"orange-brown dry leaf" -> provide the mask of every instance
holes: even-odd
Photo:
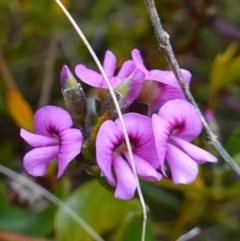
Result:
[[[29,131],[33,131],[34,130],[33,117],[33,112],[31,107],[28,102],[27,102],[19,91],[13,89],[9,89],[7,93],[7,100],[8,108],[16,124],[21,128],[23,128]]]

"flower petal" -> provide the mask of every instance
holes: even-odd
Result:
[[[148,71],[144,65],[144,63],[139,50],[138,49],[134,49],[132,52],[132,58],[137,69],[139,69],[145,73],[146,75],[145,80],[152,80],[167,84],[177,88],[181,88],[180,87],[176,78],[172,71],[168,71],[154,70]],[[188,85],[189,85],[191,78],[191,73],[188,71],[184,69],[181,69],[182,74],[187,84]]]
[[[171,171],[172,179],[174,184],[178,184],[182,183],[183,184],[188,184],[192,182],[196,179],[198,172],[198,167],[197,163],[193,160],[186,154],[180,150],[176,147],[170,144],[168,144],[166,154],[166,159],[168,164]]]
[[[169,101],[162,106],[158,114],[158,115],[164,119],[171,125],[172,129],[172,135],[175,136],[179,137],[187,141],[191,141],[192,140],[197,136],[199,135],[202,129],[202,124],[198,113],[194,106],[187,102],[187,101],[176,99],[177,100],[173,100]]]
[[[59,133],[60,132],[66,129],[69,129],[72,125],[73,124],[72,119],[69,113],[63,109],[58,107],[52,106],[46,106],[42,108],[41,108],[35,113],[34,118],[34,123],[36,135],[37,134],[45,136],[50,136],[51,138],[54,134],[58,135]]]
[[[60,139],[60,146],[58,156],[58,173],[57,177],[59,178],[63,173],[68,164],[80,153],[82,144],[82,136],[81,132],[77,129],[70,129],[62,131],[59,137]]]
[[[159,84],[160,92],[159,96],[150,107],[150,113],[152,113],[154,111],[159,110],[161,106],[163,106],[166,102],[170,100],[179,99],[186,100],[185,96],[183,94],[181,89],[168,85],[160,83],[157,84]]]
[[[177,88],[181,90],[180,86],[173,72],[171,71],[154,70],[150,70],[152,71],[149,71],[145,79],[148,80],[152,80],[156,81],[160,83],[165,83],[163,84],[169,85],[173,87]],[[185,80],[186,80],[188,87],[191,79],[191,74],[189,71],[182,69],[181,70],[181,71]]]
[[[156,149],[158,154],[159,165],[162,172],[165,176],[167,176],[165,171],[164,162],[165,156],[167,149],[168,140],[170,136],[171,132],[171,127],[167,121],[166,121],[161,117],[156,114],[155,113],[152,117],[152,125],[154,136]]]
[[[134,161],[136,168],[137,174],[143,178],[150,181],[159,181],[162,177],[162,175],[155,170],[148,162],[138,156],[133,154]],[[130,167],[131,167],[131,163],[129,155],[127,151],[124,152],[124,153],[128,161]]]
[[[60,80],[62,91],[66,90],[64,89],[74,88],[79,84],[76,80],[72,73],[68,67],[67,65],[64,65],[61,70],[60,75]]]
[[[132,171],[130,167],[127,162],[123,160],[123,159],[120,155],[116,155],[113,159],[113,164],[114,170],[116,174],[117,180],[117,184],[114,196],[117,198],[125,200],[128,200],[132,198],[137,187],[136,180]]]
[[[75,73],[78,77],[80,80],[89,85],[95,87],[99,88],[100,87],[101,89],[103,84],[105,83],[103,78],[102,75],[93,70],[89,69],[84,65],[80,64],[77,64],[75,68]]]
[[[116,68],[116,63],[117,61],[115,56],[111,51],[107,50],[105,54],[103,65],[103,67],[107,76],[113,76]]]
[[[112,121],[110,120],[106,120],[101,126],[98,132],[96,140],[96,152],[97,162],[104,175],[105,175],[110,184],[114,186],[116,185],[116,183],[113,176],[112,169],[113,153],[116,148],[120,145],[122,144],[123,139],[123,135],[116,124]]]
[[[217,158],[208,152],[192,144],[185,141],[180,138],[176,137],[171,137],[171,140],[173,140],[173,144],[176,146],[188,155],[195,161],[200,164],[207,162],[217,162]]]
[[[36,148],[30,151],[24,156],[23,163],[24,168],[28,174],[32,175],[33,176],[41,176],[45,175],[47,171],[47,167],[50,161],[56,158],[57,158],[59,147],[57,146],[48,146],[50,147],[46,147]]]
[[[102,75],[92,70],[85,67],[84,65],[78,64],[75,68],[75,72],[78,77],[85,83],[93,87],[100,88],[108,89],[108,87]],[[108,76],[108,78],[112,87],[114,88],[120,84],[120,83],[126,79],[126,77],[110,76]]]
[[[55,146],[57,146],[59,145],[59,140],[53,137],[45,136],[34,134],[31,133],[21,128],[20,135],[30,146],[35,147]]]
[[[134,70],[135,70],[135,66],[133,61],[132,60],[128,60],[124,62],[121,67],[117,75],[118,76],[116,77],[125,78],[131,75]]]
[[[184,79],[189,87],[191,79],[192,76],[191,74],[188,70],[182,69],[180,69]]]
[[[144,78],[145,76],[143,72],[139,70],[136,70],[131,77],[130,77],[126,80],[127,82],[128,90],[128,94],[127,92],[126,97],[121,100],[120,106],[127,106],[133,102],[136,99],[140,92],[143,84]]]
[[[137,69],[141,70],[143,72],[147,75],[148,73],[148,71],[144,65],[144,63],[139,50],[138,49],[134,49],[131,53],[133,61]]]
[[[159,163],[155,146],[155,144],[152,127],[151,120],[149,117],[145,116],[135,113],[124,114],[123,117],[126,125],[127,131],[128,134],[132,145],[134,154],[135,154],[142,158],[152,165],[155,169],[159,167]],[[119,119],[118,118],[115,122],[119,129],[122,131],[122,126]],[[123,135],[122,133],[122,137],[123,139]]]

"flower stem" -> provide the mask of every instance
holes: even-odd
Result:
[[[76,23],[62,3],[58,0],[55,0],[56,4],[57,3],[73,26],[79,36],[82,40],[91,55],[100,71],[108,87],[109,91],[110,92],[117,111],[122,128],[128,151],[130,159],[131,166],[136,180],[137,186],[137,190],[142,207],[143,215],[143,225],[141,241],[145,241],[145,233],[147,218],[147,211],[146,206],[142,192],[137,174],[136,167],[135,165],[132,151],[129,138],[127,132],[126,126],[123,117],[122,113],[113,89],[103,68],[95,53],[84,35],[81,30]]]

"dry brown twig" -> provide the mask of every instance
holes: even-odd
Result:
[[[218,141],[217,137],[211,130],[203,116],[184,79],[179,66],[172,49],[169,38],[170,38],[166,31],[165,32],[163,28],[159,17],[156,9],[154,0],[144,0],[146,5],[147,10],[149,15],[156,35],[159,45],[160,49],[163,53],[175,76],[186,98],[191,104],[195,106],[200,116],[203,126],[203,130],[206,141],[211,144],[224,160],[224,161],[228,163],[232,169],[236,172],[239,177],[240,175],[240,168],[234,161],[231,157],[223,147],[221,143]]]

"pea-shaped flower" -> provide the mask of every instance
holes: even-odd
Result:
[[[121,124],[118,118],[115,122],[109,120],[104,122],[99,130],[96,141],[96,150],[97,162],[102,172],[112,186],[116,186],[115,195],[116,198],[125,199],[131,199],[135,192],[137,183],[133,173],[127,149],[125,143]],[[135,164],[137,173],[139,176],[147,180],[152,181],[161,180],[162,175],[156,171],[159,165],[158,159],[156,151],[151,123],[151,119],[148,117],[134,113],[124,114],[123,116],[131,144]]]
[[[123,63],[121,68],[118,73],[118,74],[115,75],[117,60],[115,56],[112,52],[108,50],[105,54],[103,64],[103,68],[110,81],[112,87],[114,88],[124,81],[127,78],[132,75],[135,69],[135,66],[132,60],[128,60]],[[102,75],[99,73],[86,67],[86,66],[82,64],[78,64],[75,68],[75,72],[76,74],[82,81],[91,86],[99,88],[103,88],[107,89],[108,88]]]
[[[35,148],[30,151],[24,156],[23,163],[24,168],[26,172],[33,176],[42,176],[46,174],[47,168],[49,163],[53,160],[57,158],[58,160],[58,172],[57,177],[60,177],[63,173],[68,164],[79,154],[81,150],[82,140],[82,136],[81,132],[77,129],[71,128],[73,123],[71,117],[68,112],[58,107],[52,106],[45,106],[37,111],[34,116],[35,135],[21,128],[20,136],[31,146]]]
[[[132,58],[135,65],[136,69],[141,70],[145,75],[145,79],[142,90],[138,98],[141,102],[145,102],[149,103],[150,107],[150,113],[159,109],[165,103],[170,100],[177,99],[181,99],[185,100],[184,94],[183,94],[178,82],[175,76],[172,71],[160,70],[156,69],[152,70],[148,70],[145,66],[139,50],[138,49],[134,49],[131,54],[132,54]],[[186,70],[181,69],[182,74],[188,86],[190,84],[191,76],[190,72]]]
[[[198,170],[198,165],[207,162],[215,162],[218,160],[213,155],[189,142],[191,141],[199,135],[202,129],[201,121],[198,113],[194,107],[186,101],[177,99],[169,101],[161,107],[159,113],[152,116],[152,122],[156,148],[157,149],[161,172],[166,175],[165,167],[165,160],[170,170],[173,182],[177,184],[181,183],[186,184],[193,182],[197,176]]]

